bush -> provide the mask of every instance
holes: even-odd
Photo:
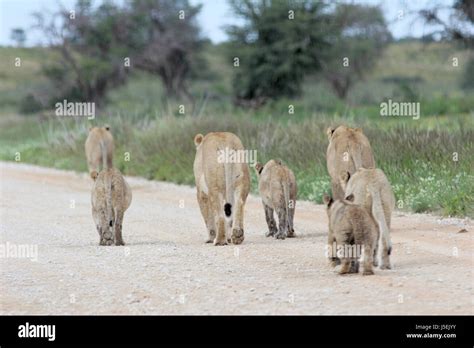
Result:
[[[470,59],[466,65],[465,71],[461,82],[461,87],[466,90],[473,89],[474,89],[474,57]]]
[[[19,112],[25,114],[30,114],[38,112],[42,110],[43,109],[43,105],[30,93],[29,93],[20,101],[19,106]]]

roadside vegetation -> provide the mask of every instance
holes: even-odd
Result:
[[[190,185],[194,184],[192,167],[195,151],[193,140],[195,134],[213,131],[230,131],[237,134],[248,149],[257,150],[259,162],[279,157],[295,171],[299,188],[299,198],[321,203],[323,193],[331,191],[326,169],[327,127],[342,124],[363,128],[374,149],[377,166],[385,171],[394,189],[398,209],[405,211],[432,212],[449,216],[474,216],[474,89],[466,75],[472,70],[473,52],[455,41],[425,42],[418,40],[392,41],[387,32],[381,11],[370,7],[341,6],[330,26],[321,26],[319,20],[329,20],[318,6],[311,7],[312,14],[300,22],[290,22],[281,33],[289,45],[294,42],[297,55],[285,56],[284,50],[267,30],[288,11],[284,5],[258,9],[263,16],[247,22],[247,26],[230,28],[230,41],[216,46],[194,33],[190,41],[182,42],[181,51],[163,51],[164,58],[150,61],[155,48],[168,45],[155,31],[167,26],[170,39],[183,31],[196,32],[196,21],[185,27],[173,17],[176,9],[173,3],[160,26],[143,20],[153,2],[142,8],[139,0],[123,14],[113,3],[97,10],[119,15],[119,21],[134,17],[121,32],[108,16],[103,16],[104,22],[93,22],[111,43],[106,52],[94,50],[95,36],[87,36],[87,50],[74,46],[75,30],[64,46],[72,50],[69,55],[56,49],[0,47],[0,74],[0,159],[86,172],[86,164],[83,147],[90,126],[110,124],[116,142],[115,165],[126,174]],[[313,57],[319,46],[306,52],[299,47],[297,41],[306,26],[318,26],[312,41],[333,47],[324,54],[338,56],[348,47],[359,53],[349,72],[336,64],[312,66],[312,59],[334,61],[324,56]],[[55,116],[52,101],[83,100],[81,93],[99,98],[95,118]],[[418,120],[408,117],[380,117],[380,104],[388,100],[420,103],[421,114]],[[123,51],[128,51],[138,27],[153,35],[148,40],[140,41],[132,65],[125,70],[121,68]],[[159,72],[167,63],[179,70],[175,60],[181,55],[186,58],[187,71],[165,79]],[[369,25],[377,35],[366,42],[341,35]],[[83,7],[78,25],[87,25],[72,29],[88,34],[98,29],[87,27],[91,11]],[[240,46],[241,57],[256,66],[235,66],[232,52]],[[95,70],[96,60],[105,59],[114,62],[110,69]],[[51,63],[64,61],[66,56],[80,69],[73,72],[65,65]],[[266,41],[257,45],[246,41],[246,37],[263,37]],[[78,87],[83,72],[89,74],[83,91]],[[270,82],[276,77],[289,83],[281,88]],[[255,11],[243,8],[240,14],[244,18]],[[44,20],[45,35],[54,32]],[[378,58],[367,62],[367,55],[375,52]],[[78,76],[65,76],[58,67]],[[21,67],[14,66],[16,57],[21,57]],[[191,7],[194,17],[199,11],[199,6]],[[240,10],[241,1],[235,0],[233,4]],[[95,64],[81,56],[88,54]],[[252,170],[254,192],[257,183]],[[328,28],[339,35],[328,35]],[[276,72],[274,65],[283,66]]]

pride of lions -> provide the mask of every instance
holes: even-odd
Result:
[[[359,261],[362,260],[364,275],[373,275],[373,266],[390,269],[391,242],[390,237],[390,222],[395,200],[389,181],[382,170],[375,167],[375,162],[370,143],[360,128],[350,128],[343,125],[336,128],[328,128],[327,168],[331,178],[332,196],[325,194],[323,198],[329,219],[328,250],[338,250],[327,254],[333,268],[341,263],[340,274],[358,273]],[[244,241],[244,206],[251,187],[249,168],[246,161],[224,160],[218,155],[223,151],[246,151],[238,136],[228,132],[212,132],[206,135],[197,134],[194,139],[196,154],[193,168],[197,193],[197,200],[206,226],[208,237],[206,241],[215,245],[240,244]],[[119,170],[113,167],[114,140],[109,127],[91,127],[85,145],[85,150],[90,176],[94,181],[91,198],[93,219],[100,237],[100,245],[123,245],[122,228],[124,214],[131,204],[132,194],[130,187]],[[272,159],[264,165],[259,162],[254,165],[268,229],[267,235],[279,239],[295,237],[294,219],[297,190],[297,185],[294,173],[279,160]],[[357,245],[364,252],[356,253],[352,252]],[[278,216],[278,226],[275,220],[274,213]]]

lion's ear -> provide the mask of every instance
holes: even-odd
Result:
[[[328,127],[330,128],[327,128],[326,132],[329,140],[330,140],[335,130],[336,129],[332,127]]]
[[[194,138],[194,142],[196,147],[198,147],[201,143],[203,139],[204,136],[201,134],[197,134]]]
[[[356,132],[363,133],[363,132],[362,128],[358,128],[360,127],[354,129]]]
[[[93,171],[90,173],[90,177],[95,181],[97,178],[99,174],[97,171]]]
[[[110,131],[110,126],[108,125],[106,125],[104,126],[105,130]]]
[[[260,162],[257,162],[254,167],[257,174],[258,175],[260,175],[264,167]]]
[[[323,197],[323,203],[329,208],[333,202],[333,201],[332,197],[327,194],[324,194]]]
[[[352,193],[346,197],[345,196],[345,200],[352,202],[354,201],[354,194]]]

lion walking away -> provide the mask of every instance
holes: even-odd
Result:
[[[360,128],[350,128],[342,125],[336,128],[327,128],[327,134],[329,142],[326,155],[327,165],[327,169],[331,179],[332,190],[334,199],[344,200],[344,193],[339,181],[341,172],[348,172],[352,174],[360,168],[375,168],[375,162],[372,149],[369,141]]]
[[[194,139],[196,150],[194,165],[194,171],[198,203],[207,228],[208,236],[207,242],[212,242],[216,245],[224,245],[230,242],[238,245],[244,241],[244,207],[250,188],[250,180],[248,164],[240,158],[239,154],[245,151],[240,139],[234,134],[226,132],[213,132],[204,136],[198,133]]]
[[[124,214],[131,204],[132,194],[130,187],[118,169],[113,168],[103,169],[99,174],[95,170],[90,174],[94,181],[91,198],[93,218],[100,238],[99,245],[124,245],[122,234],[122,227]]]
[[[257,174],[260,194],[264,208],[268,229],[266,236],[273,236],[278,239],[284,239],[287,237],[294,237],[294,228],[293,224],[295,209],[297,190],[296,180],[292,171],[279,160],[270,160],[264,165],[257,163],[254,168]],[[275,211],[279,219],[278,229],[274,217]]]

